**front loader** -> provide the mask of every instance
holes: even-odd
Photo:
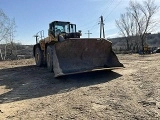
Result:
[[[36,44],[34,45],[33,52],[37,66],[44,66],[46,65],[48,70],[54,72],[55,77],[71,74],[86,72],[100,70],[104,70],[108,69],[110,70],[123,67],[123,64],[120,63],[117,57],[113,51],[112,50],[112,43],[109,41],[105,39],[95,38],[80,38],[81,34],[81,31],[77,32],[76,31],[76,25],[69,22],[55,21],[49,24],[48,37],[44,39],[43,31],[41,31],[35,35],[36,39]]]

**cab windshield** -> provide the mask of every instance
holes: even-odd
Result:
[[[76,31],[76,25],[74,24],[70,24],[67,22],[58,22],[56,23],[55,24],[55,33],[57,33],[57,34],[65,32],[66,33],[75,33]]]

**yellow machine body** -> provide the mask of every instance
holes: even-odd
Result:
[[[74,32],[76,33],[67,33],[67,34],[63,32],[63,33],[54,36],[53,34],[48,34],[50,35],[46,38],[42,39],[34,46],[34,53],[37,67],[38,66],[42,66],[42,64],[47,64],[47,67],[49,70],[54,72],[55,77],[57,77],[65,75],[79,73],[91,71],[102,70],[111,69],[109,70],[120,68],[124,67],[122,66],[124,65],[120,63],[117,57],[113,51],[112,50],[112,43],[109,41],[105,39],[93,38],[80,38],[80,33]]]

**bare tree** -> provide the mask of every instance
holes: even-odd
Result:
[[[0,32],[0,41],[2,41],[6,39],[8,39],[9,29],[10,31],[10,25],[9,27],[10,23],[10,20],[4,12],[0,9],[0,29],[1,27]]]
[[[134,24],[135,26],[134,20],[131,14],[127,12],[128,13],[122,14],[121,13],[120,20],[116,20],[116,24],[120,31],[120,33],[124,38],[125,36],[126,43],[126,47],[128,51],[129,49],[130,51],[132,42],[131,39],[131,35],[132,37],[135,33],[134,34],[135,30],[134,32],[135,28]]]
[[[10,56],[11,55],[13,54],[13,50],[14,46],[13,47],[14,34],[16,31],[15,32],[16,26],[15,21],[14,19],[10,19],[0,8],[0,29],[1,27],[0,32],[0,42],[4,44],[4,52],[2,55],[2,47],[1,50],[1,56],[0,56],[2,60],[5,60],[8,52],[10,52]],[[10,49],[9,50],[9,51],[6,50]]]
[[[158,24],[156,23],[158,22],[154,21],[153,17],[156,13],[157,12],[159,7],[156,5],[154,0],[149,0],[143,1],[143,3],[142,4],[137,2],[135,2],[131,0],[129,3],[129,7],[126,10],[128,11],[124,14],[122,14],[120,20],[116,20],[116,24],[123,36],[129,38],[131,36],[137,36],[139,41],[134,41],[134,44],[138,44],[136,45],[141,46],[142,51],[144,51],[144,46],[146,41],[146,37],[147,33],[151,32],[151,30]],[[127,44],[129,43],[129,39],[127,42],[128,42]]]

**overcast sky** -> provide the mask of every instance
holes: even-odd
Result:
[[[99,25],[100,17],[102,14],[105,20],[104,22],[105,24],[105,33],[107,38],[117,37],[119,35],[117,29],[115,25],[115,20],[119,18],[120,14],[125,12],[125,8],[128,6],[129,0],[0,0],[0,9],[2,9],[6,14],[8,16],[11,18],[15,18],[16,23],[17,27],[16,30],[17,30],[15,38],[15,42],[20,42],[23,44],[35,44],[35,38],[32,36],[38,32],[38,31],[43,30],[45,31],[45,36],[49,35],[48,34],[48,27],[49,23],[55,20],[65,21],[69,21],[72,23],[77,24],[77,30],[82,30],[82,37],[87,37],[87,32],[89,29],[92,34],[89,36],[98,38],[100,33],[99,34],[100,29]],[[160,12],[158,12],[155,17],[160,21]],[[159,0],[155,0],[156,4],[160,6],[160,2]],[[158,30],[154,32],[160,32],[160,29]],[[137,0],[141,2],[143,0]]]

